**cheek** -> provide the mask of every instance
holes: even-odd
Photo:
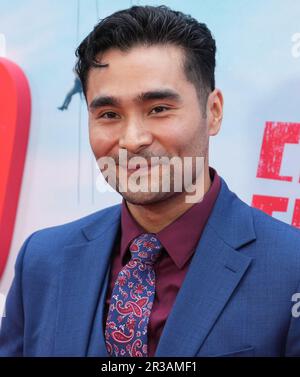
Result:
[[[106,135],[105,133],[100,130],[95,128],[96,127],[90,127],[89,130],[89,139],[92,150],[96,158],[102,157],[108,155],[110,150],[112,146],[112,142],[111,138]]]
[[[183,119],[178,122],[174,123],[168,132],[164,135],[164,139],[168,146],[167,150],[173,150],[178,155],[187,155],[187,152],[192,149],[192,147],[197,141],[199,132],[196,127],[194,121],[186,119]]]
[[[202,155],[204,152],[206,143],[208,142],[207,127],[205,122],[193,119],[191,119],[187,122],[183,122],[172,130],[169,134],[167,138],[167,142],[170,150],[174,150],[177,155],[182,156],[187,156]]]

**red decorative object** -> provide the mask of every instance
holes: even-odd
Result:
[[[21,69],[14,63],[5,58],[0,58],[0,159],[0,279],[4,270],[8,256],[13,233],[24,166],[26,155],[30,125],[31,105],[31,98],[29,85],[25,75]]]

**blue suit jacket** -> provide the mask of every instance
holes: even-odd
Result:
[[[229,190],[221,178],[221,190],[193,257],[184,281],[164,327],[155,356],[300,356],[300,318],[294,318],[291,313],[293,293],[300,292],[300,231],[261,212],[248,206]],[[14,280],[7,299],[6,316],[2,322],[0,337],[0,356],[107,356],[102,321],[106,290],[109,276],[110,258],[120,224],[120,205],[115,205],[70,223],[41,230],[34,233],[24,242],[17,259]]]

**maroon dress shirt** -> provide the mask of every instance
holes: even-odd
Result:
[[[220,188],[220,178],[215,170],[210,167],[211,186],[204,196],[203,200],[193,205],[184,213],[174,221],[159,232],[156,235],[164,247],[161,256],[154,266],[156,277],[156,289],[154,301],[148,325],[148,356],[154,356],[163,328],[174,303],[178,292],[182,284],[195,250],[219,192]],[[130,259],[131,256],[128,248],[132,240],[137,237],[142,233],[148,233],[134,220],[127,207],[126,202],[123,198],[121,212],[121,228],[120,237],[116,240],[116,244],[112,256],[109,283],[106,295],[105,315],[103,319],[105,328],[112,291],[119,272]]]

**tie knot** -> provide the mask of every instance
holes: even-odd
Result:
[[[163,247],[161,243],[156,236],[152,233],[143,233],[132,241],[129,248],[132,256],[132,259],[136,259],[143,263],[154,264],[158,258],[161,252],[162,247]]]

